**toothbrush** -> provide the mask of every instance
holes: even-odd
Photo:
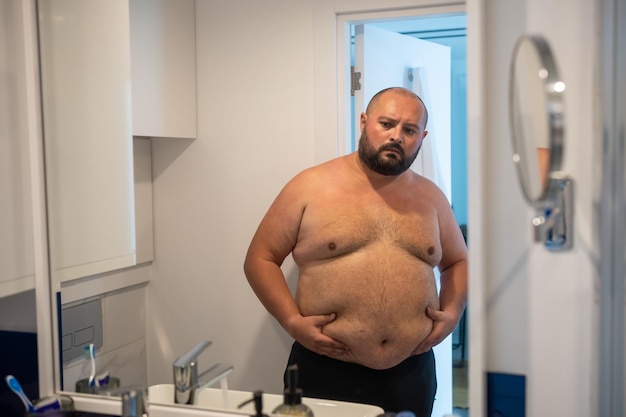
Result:
[[[54,410],[61,410],[62,408],[61,400],[57,396],[49,398],[36,403],[34,406],[36,413],[42,413]]]
[[[95,386],[98,387],[104,386],[108,385],[110,376],[110,371],[106,371],[95,377]]]
[[[95,384],[96,371],[95,354],[95,348],[93,343],[89,343],[91,344],[84,346],[86,359],[90,360],[91,368],[91,372],[88,381],[88,386],[93,387]]]
[[[10,389],[19,396],[23,403],[28,413],[35,412],[35,408],[24,392],[21,386],[18,381],[15,377],[11,375],[7,375],[5,379]]]

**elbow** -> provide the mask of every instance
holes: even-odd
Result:
[[[249,250],[244,260],[243,264],[243,268],[244,274],[248,280],[251,275],[253,270],[254,270],[253,263],[253,257],[250,252]]]

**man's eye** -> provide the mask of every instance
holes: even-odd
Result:
[[[383,126],[385,128],[391,128],[392,126],[392,124],[388,122],[380,122],[381,126]]]
[[[417,134],[417,130],[415,129],[405,129],[405,133],[408,135],[413,135]]]

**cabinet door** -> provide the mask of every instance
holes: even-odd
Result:
[[[131,112],[129,4],[127,0],[88,1],[82,0],[43,0],[39,4],[42,92],[51,266],[53,281],[59,282],[109,271],[135,264],[135,244]]]
[[[195,138],[197,129],[196,124],[196,76],[195,43],[195,0],[130,0],[133,121],[133,132],[134,136],[185,138]]]
[[[6,17],[0,25],[0,246],[0,298],[6,296],[34,288],[34,260],[32,215],[28,144],[28,125],[27,113],[24,45],[21,9],[11,2],[0,2],[0,15]]]

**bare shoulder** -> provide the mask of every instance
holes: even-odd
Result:
[[[411,187],[422,199],[425,197],[431,202],[436,209],[442,209],[446,210],[450,209],[449,201],[444,193],[438,185],[431,180],[421,175],[411,171]]]
[[[304,170],[298,175],[306,177],[310,176],[321,176],[325,177],[328,176],[333,175],[339,172],[342,172],[348,169],[350,155],[346,155],[344,156],[338,157],[319,164]]]
[[[332,172],[341,164],[333,160],[303,170],[298,173],[290,180],[285,184],[276,197],[265,216],[263,223],[268,224],[275,228],[291,224],[293,229],[296,230],[303,214],[305,210],[311,203],[317,199],[321,191],[327,186],[332,177]]]
[[[304,196],[309,193],[314,193],[321,187],[327,187],[343,175],[347,170],[347,161],[346,157],[339,157],[306,169],[300,172],[285,186],[285,190],[293,192]]]

